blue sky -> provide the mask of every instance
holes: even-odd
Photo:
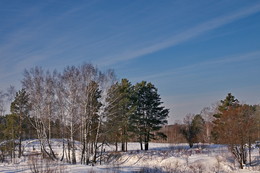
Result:
[[[202,108],[208,106],[225,97],[229,91],[241,101],[251,104],[260,104],[260,1],[246,1],[242,0],[230,1],[226,0],[188,1],[182,0],[176,1],[166,0],[162,1],[156,0],[97,0],[93,1],[53,0],[40,1],[28,0],[1,0],[0,8],[0,89],[3,90],[12,84],[19,89],[24,69],[38,65],[48,69],[56,69],[60,70],[67,65],[78,65],[84,62],[91,62],[102,70],[113,68],[119,78],[128,78],[133,84],[143,80],[151,82],[157,87],[164,103],[170,110],[170,123],[182,119],[187,113],[199,113]]]

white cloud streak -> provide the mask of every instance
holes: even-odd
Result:
[[[217,65],[221,65],[223,64],[240,62],[244,61],[248,61],[256,59],[260,59],[260,51],[254,51],[256,52],[251,52],[243,54],[237,55],[228,56],[216,58],[213,59],[215,60],[206,61],[190,65],[177,68],[172,70],[154,74],[146,76],[138,76],[137,78],[133,78],[133,80],[137,80],[148,79],[161,78],[167,76],[173,75],[174,74],[178,74],[184,72],[189,72],[195,69],[201,69],[205,67],[212,67]]]
[[[255,4],[257,5],[251,6],[231,14],[222,16],[208,21],[191,28],[174,36],[159,43],[153,44],[152,43],[148,46],[135,50],[130,50],[126,52],[120,54],[109,56],[100,60],[98,62],[101,66],[105,66],[115,64],[119,62],[125,61],[133,59],[159,51],[166,48],[175,46],[192,39],[205,33],[206,32],[216,29],[220,27],[238,20],[249,16],[254,14],[260,12],[260,4]]]
[[[98,37],[101,39],[97,41],[95,37],[85,42],[85,45],[80,44],[74,40],[74,43],[69,41],[74,39],[74,37],[61,32],[58,36],[49,38],[48,42],[44,42],[43,44],[38,44],[38,47],[34,47],[33,42],[37,40],[42,33],[52,30],[50,27],[72,15],[83,9],[83,7],[77,7],[66,11],[50,20],[45,20],[40,22],[37,20],[32,20],[24,27],[16,29],[15,32],[11,32],[10,36],[3,45],[2,43],[0,49],[1,59],[0,70],[2,74],[0,76],[1,79],[5,78],[16,73],[20,73],[24,68],[29,67],[61,55],[68,50],[77,50],[79,53],[81,50],[90,49],[75,57],[71,57],[74,64],[77,57],[79,63],[86,56],[93,58],[92,61],[100,66],[107,66],[122,62],[123,62],[156,52],[166,48],[175,46],[190,40],[203,34],[211,30],[218,28],[227,24],[256,13],[260,11],[260,3],[243,9],[234,13],[216,18],[203,23],[189,29],[164,40],[164,36],[160,38],[156,37],[152,39],[141,42],[137,42],[129,45],[129,49],[120,49],[121,40],[127,36],[128,31],[122,30],[122,32],[105,35],[108,37]],[[103,20],[103,18],[99,19],[98,15],[92,14],[91,21],[95,23],[96,20]],[[31,9],[25,13],[29,16],[34,15],[36,9]],[[84,28],[79,28],[76,32],[84,32],[89,25]],[[36,11],[41,9],[44,7],[39,7]],[[77,48],[78,45],[81,48]],[[98,60],[94,60],[95,57]]]

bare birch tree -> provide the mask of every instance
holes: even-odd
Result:
[[[80,92],[81,92],[79,100],[81,124],[80,129],[81,134],[80,139],[82,145],[81,158],[81,163],[84,164],[89,164],[90,160],[90,155],[93,154],[93,139],[95,134],[95,130],[96,126],[95,125],[96,121],[98,121],[98,116],[97,114],[101,105],[98,99],[100,98],[100,94],[99,87],[96,81],[97,81],[97,69],[95,68],[90,64],[83,64],[80,68],[80,75],[81,79],[80,88]]]
[[[43,156],[44,157],[48,156],[50,158],[55,159],[55,156],[52,150],[51,145],[48,145],[48,129],[46,123],[46,105],[44,101],[47,96],[46,95],[46,90],[45,92],[46,86],[46,77],[43,69],[39,67],[34,67],[36,68],[31,68],[30,71],[26,70],[25,70],[24,74],[24,78],[22,82],[23,87],[29,95],[29,100],[31,107],[31,109],[30,114],[33,118],[31,122],[33,126],[36,130],[38,138],[40,142],[41,149]],[[49,151],[47,150],[46,149],[46,144],[49,148]]]
[[[31,105],[30,115],[33,121],[31,121],[32,125],[36,129],[38,138],[39,138],[43,155],[56,160],[56,156],[52,148],[51,143],[51,139],[53,135],[53,124],[58,122],[61,133],[59,136],[63,139],[63,151],[60,160],[65,160],[70,163],[75,164],[77,163],[76,145],[80,144],[81,152],[81,163],[84,164],[95,163],[97,158],[98,142],[101,135],[103,120],[104,122],[104,111],[106,94],[108,89],[115,80],[114,74],[112,70],[103,73],[91,64],[84,64],[80,66],[67,66],[62,73],[45,71],[41,67],[36,67],[29,70],[25,70],[24,77],[22,81],[23,86],[28,94]]]
[[[80,124],[79,120],[80,121],[78,104],[80,93],[79,83],[80,81],[80,73],[79,69],[74,66],[68,67],[70,66],[66,67],[62,75],[63,85],[64,85],[63,96],[65,100],[64,106],[65,112],[65,126],[68,127],[69,134],[68,147],[68,158],[71,164],[76,164],[75,141],[75,133],[77,130],[78,124]]]

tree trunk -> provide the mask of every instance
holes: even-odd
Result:
[[[20,158],[22,154],[22,116],[20,113],[19,120],[19,149],[18,158]]]
[[[76,164],[75,148],[74,142],[73,131],[74,133],[73,120],[73,116],[71,115],[70,130],[70,136],[71,150],[72,150],[71,153],[71,162],[72,164]]]
[[[85,149],[86,151],[85,141],[83,141],[83,147],[81,155],[81,164],[84,164],[85,162]],[[83,140],[84,140],[84,139],[83,138]]]
[[[241,169],[243,169],[243,161],[242,159],[239,163],[240,170]]]
[[[122,140],[121,147],[121,151],[123,151],[124,153],[125,149],[125,144]]]
[[[149,144],[147,140],[145,143],[145,150],[148,150],[149,146]]]
[[[68,148],[67,146],[68,150],[67,157],[70,164],[71,162],[71,153],[70,155],[71,145],[69,139],[67,139],[67,144]]]
[[[19,149],[18,158],[21,158],[22,152],[22,139],[20,135],[19,138]]]
[[[148,150],[149,148],[150,132],[149,131],[145,138],[145,150]]]
[[[252,162],[251,157],[251,149],[252,145],[251,142],[251,138],[249,136],[249,147],[248,145],[249,149],[249,165],[251,166],[252,163],[250,162]]]
[[[76,164],[76,158],[75,147],[75,143],[73,138],[72,145],[72,164]]]
[[[89,122],[86,121],[85,124],[86,122],[85,132],[84,133],[85,147],[85,159],[84,157],[85,161],[85,164],[88,165],[89,155],[89,149],[90,151],[89,146],[89,141],[88,137],[89,131]]]
[[[12,128],[12,141],[11,154],[11,161],[14,157],[15,159],[15,143],[14,132],[14,128]]]
[[[63,137],[63,144],[62,155],[60,161],[63,161],[64,157],[65,147],[65,142]]]
[[[244,149],[244,145],[243,144],[241,148],[242,156],[242,160],[243,164],[246,164],[247,162],[247,152],[245,148]]]
[[[101,145],[100,159],[100,166],[102,164],[103,154],[103,150],[104,140]],[[105,152],[105,151],[104,150],[104,152]]]
[[[50,151],[51,159],[53,160],[57,159],[55,154],[52,148],[49,140],[47,140],[48,146]]]
[[[94,148],[94,155],[93,162],[96,163],[97,153],[98,145],[97,147],[98,143],[98,140],[100,131],[101,123],[101,117],[100,117],[98,125],[97,132],[95,137]]]
[[[240,169],[243,169],[243,152],[241,148],[238,148],[238,146],[234,146],[230,149],[232,150],[232,154],[234,155],[236,160],[238,161]]]
[[[139,143],[140,142],[141,151],[142,149],[143,151],[143,148],[141,136],[140,137],[139,141],[140,139]]]

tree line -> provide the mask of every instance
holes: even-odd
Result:
[[[191,149],[197,143],[215,143],[228,145],[231,152],[242,168],[244,164],[251,164],[251,155],[252,145],[255,141],[260,139],[260,105],[249,105],[241,103],[230,93],[216,104],[205,108],[198,114],[190,114],[185,117],[182,122],[167,126],[167,121],[169,110],[164,107],[157,89],[152,83],[144,81],[132,85],[128,79],[117,80],[113,70],[102,72],[91,64],[83,64],[79,66],[67,66],[62,72],[50,71],[37,67],[25,70],[22,81],[22,89],[16,92],[12,85],[6,92],[0,91],[0,160],[4,160],[6,156],[13,158],[23,156],[23,150],[22,141],[29,139],[39,139],[42,156],[74,164],[78,162],[85,164],[95,163],[102,154],[104,145],[114,145],[117,151],[127,151],[128,141],[140,142],[140,150],[148,150],[150,141],[177,143],[188,142]],[[59,157],[53,150],[51,141],[54,137],[62,140],[62,153]],[[10,114],[5,114],[5,108],[10,105]],[[76,157],[76,151],[80,151],[80,157]]]
[[[7,92],[1,96],[0,105],[4,113],[4,98],[9,99],[11,113],[0,117],[0,137],[2,142],[0,146],[1,156],[3,157],[8,153],[11,158],[23,156],[23,150],[22,141],[29,138],[36,138],[39,140],[42,156],[50,158],[54,160],[59,160],[74,164],[78,162],[85,164],[95,163],[103,150],[104,144],[112,144],[116,146],[116,150],[119,150],[118,144],[121,144],[121,151],[127,151],[127,143],[130,141],[139,141],[141,149],[149,150],[149,141],[158,137],[165,137],[165,135],[158,131],[163,125],[167,124],[167,119],[169,110],[164,107],[157,89],[153,84],[145,81],[132,85],[129,80],[125,79],[117,81],[113,70],[102,72],[91,64],[83,64],[79,66],[67,66],[62,72],[46,70],[40,67],[36,67],[25,70],[22,81],[22,89],[17,92]],[[54,151],[50,140],[54,138],[62,139],[62,155],[58,156]],[[76,151],[80,150],[80,159],[77,161]]]
[[[252,105],[244,104],[240,102],[230,93],[228,93],[225,99],[221,100],[216,104],[212,105],[211,107],[207,107],[202,110],[200,114],[194,115],[190,114],[183,118],[183,122],[175,123],[174,125],[166,126],[160,130],[168,136],[168,142],[173,143],[180,143],[187,142],[192,149],[194,143],[205,143],[226,144],[233,156],[239,164],[240,168],[242,168],[247,164],[252,165],[252,160],[251,153],[255,142],[260,140],[260,105]],[[260,153],[260,147],[259,150]]]

